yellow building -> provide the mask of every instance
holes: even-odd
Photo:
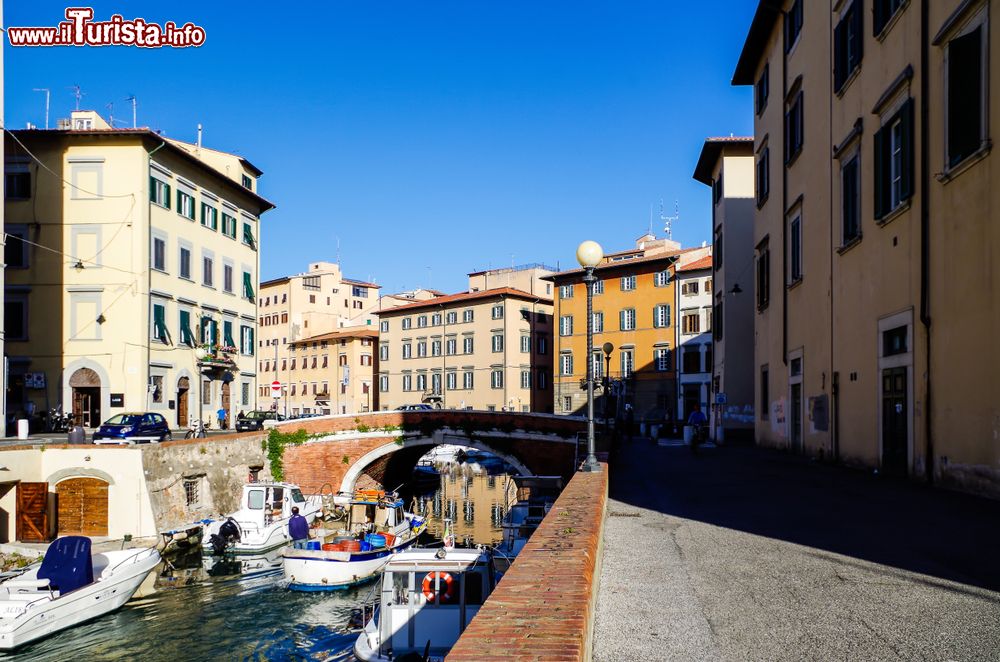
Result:
[[[57,130],[19,130],[6,136],[5,260],[7,264],[5,332],[10,373],[8,408],[21,414],[60,406],[73,412],[78,423],[92,428],[116,413],[147,410],[162,413],[173,426],[187,426],[189,415],[201,413],[208,422],[221,407],[229,412],[251,405],[256,387],[255,340],[257,321],[256,288],[259,270],[259,217],[274,206],[256,193],[260,171],[243,158],[164,138],[147,129],[112,129],[94,112],[78,111]],[[204,351],[203,361],[196,356],[196,347]]]
[[[991,348],[1000,328],[997,307],[1000,273],[994,266],[1000,249],[1000,191],[992,164],[990,127],[997,127],[1000,114],[987,91],[1000,83],[1000,47],[988,26],[993,3],[983,0],[945,0],[923,3],[841,0],[819,7],[801,0],[760,2],[734,75],[733,84],[754,86],[757,188],[754,240],[757,251],[756,381],[758,402],[757,441],[880,469],[884,473],[917,476],[966,490],[1000,496],[1000,457],[996,450],[1000,355]]]
[[[287,358],[281,358],[280,372],[284,383],[283,394],[278,401],[279,409],[287,410],[289,416],[308,414],[326,415],[333,413],[350,414],[375,410],[377,402],[373,379],[374,356],[378,333],[373,329],[356,326],[287,343]],[[263,373],[268,373],[269,360],[264,360]]]
[[[606,363],[601,347],[606,341],[615,345],[607,375],[621,383],[620,397],[616,401],[617,413],[625,417],[627,404],[636,422],[659,422],[676,416],[675,314],[674,269],[680,259],[696,260],[709,254],[710,248],[682,250],[677,242],[645,235],[637,239],[635,248],[607,255],[596,268],[593,302],[594,328],[594,375],[598,385],[604,376]],[[585,415],[587,400],[586,382],[587,366],[587,300],[582,268],[553,274],[551,278],[556,287],[554,322],[557,335],[555,363],[555,413]],[[601,417],[605,411],[605,402],[597,401],[594,414]]]
[[[552,271],[537,264],[509,270],[495,270],[470,274],[470,291],[400,306],[380,312],[379,356],[377,361],[379,404],[382,409],[393,409],[402,405],[423,403],[442,408],[544,412],[551,412],[552,314],[551,285],[540,280]],[[526,289],[493,285],[500,282],[520,285]]]

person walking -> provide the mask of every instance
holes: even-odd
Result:
[[[688,419],[687,424],[693,428],[693,433],[691,443],[692,452],[696,450],[698,445],[701,441],[701,437],[704,427],[707,423],[707,418],[701,410],[700,404],[694,404],[693,410]]]
[[[225,409],[220,407],[220,408],[217,412],[218,422],[220,430],[226,429],[226,423],[227,413]]]
[[[292,507],[292,516],[289,521],[288,526],[288,533],[293,542],[293,546],[297,547],[301,547],[301,541],[307,540],[309,536],[309,525],[305,517],[299,514],[299,507]]]

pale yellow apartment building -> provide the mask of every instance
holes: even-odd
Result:
[[[379,312],[379,352],[376,367],[380,408],[384,410],[412,404],[427,404],[440,408],[503,411],[552,412],[552,284],[540,279],[554,271],[542,265],[533,264],[505,269],[494,269],[470,274],[468,291],[404,305]]]
[[[944,0],[920,3],[895,0],[814,2],[765,0],[758,4],[732,83],[754,87],[755,146],[757,197],[753,239],[757,254],[756,295],[757,442],[1000,497],[1000,455],[997,451],[1000,355],[992,348],[1000,331],[1000,269],[1000,190],[990,139],[1000,120],[1000,107],[987,91],[1000,88],[1000,46],[989,27],[998,3],[985,0]]]
[[[149,129],[113,129],[94,111],[77,111],[56,130],[16,130],[5,137],[6,322],[5,327],[10,383],[7,395],[10,410],[21,414],[62,405],[83,426],[94,427],[118,412],[161,412],[172,426],[185,427],[193,414],[215,422],[217,409],[226,409],[228,423],[237,409],[252,406],[257,383],[255,346],[261,215],[274,206],[256,192],[261,171],[244,158],[161,137]]]

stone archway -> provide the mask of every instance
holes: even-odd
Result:
[[[102,384],[100,375],[94,370],[88,367],[80,367],[71,374],[68,382],[72,392],[72,411],[74,424],[86,427],[95,427],[101,423],[101,390]]]
[[[178,377],[176,388],[176,404],[177,418],[176,422],[178,427],[181,428],[188,426],[189,410],[190,379],[186,376]]]

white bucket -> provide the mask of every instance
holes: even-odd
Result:
[[[724,441],[724,427],[720,425],[716,427],[715,432],[715,443],[721,445]]]
[[[693,440],[694,436],[694,427],[690,425],[685,425],[683,429],[683,440],[685,444],[691,444]]]
[[[29,435],[29,421],[26,419],[17,419],[17,438],[20,440],[26,440]]]

